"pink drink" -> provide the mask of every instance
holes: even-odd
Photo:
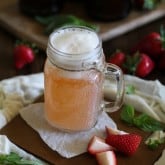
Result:
[[[88,71],[79,73],[82,74],[80,78],[75,78],[63,77],[60,73],[60,69],[52,67],[48,64],[46,65],[49,66],[45,70],[45,78],[46,82],[45,95],[45,109],[46,117],[50,124],[58,128],[68,130],[75,130],[73,131],[81,130],[85,130],[89,129],[94,126],[96,122],[98,114],[100,110],[100,101],[102,98],[102,76],[98,72],[90,70],[90,75]]]
[[[68,131],[78,131],[87,130],[93,127],[97,121],[98,115],[101,109],[102,93],[103,78],[103,74],[99,71],[91,68],[87,69],[90,65],[100,57],[100,47],[97,46],[101,43],[95,33],[88,30],[76,29],[73,28],[73,30],[67,29],[63,30],[58,33],[55,33],[51,36],[49,41],[55,49],[57,52],[53,53],[48,48],[47,53],[49,58],[46,62],[44,71],[45,75],[45,113],[47,121],[52,125],[57,128]],[[62,55],[59,56],[57,55],[62,52]],[[88,64],[84,66],[84,61]],[[99,52],[94,49],[98,48]]]

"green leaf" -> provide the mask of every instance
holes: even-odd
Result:
[[[162,131],[156,131],[148,137],[145,141],[145,144],[151,149],[156,149],[158,147],[160,147],[158,146],[164,143],[165,143],[165,133]]]
[[[137,127],[142,129],[143,130],[147,132],[153,132],[157,130],[164,130],[165,128],[165,126],[158,121],[145,114],[142,114],[137,117],[135,117],[133,121],[135,126],[137,126]]]
[[[165,48],[165,29],[163,25],[161,25],[160,28],[160,33],[161,37],[162,47]]]
[[[36,20],[40,23],[44,25],[48,25],[50,22],[54,21],[55,17],[56,16],[50,16],[44,17],[40,16],[36,16],[35,19]]]
[[[158,4],[160,4],[161,0],[144,0],[144,2],[143,9],[150,10],[151,10],[157,7]]]
[[[147,143],[147,145],[150,149],[154,149],[158,148],[159,145],[164,143],[165,141],[163,140],[159,140],[155,139],[157,140],[153,139],[149,139]]]
[[[28,160],[19,156],[17,153],[12,152],[8,155],[0,155],[0,164],[5,165],[43,165],[43,163],[41,161],[37,160]]]
[[[144,113],[137,116],[136,114],[135,116],[135,111],[133,106],[131,105],[124,105],[123,107],[120,115],[121,119],[122,120],[128,124],[136,127],[146,132],[153,132],[159,130],[165,130],[165,125],[145,114]]]
[[[121,114],[120,116],[122,120],[131,125],[133,124],[134,114],[134,110],[133,106],[129,105],[124,105],[122,109]]]
[[[155,140],[149,139],[147,146],[151,149],[156,149],[159,145],[160,144],[158,140]]]
[[[140,61],[141,57],[139,51],[135,52],[132,56],[126,56],[126,60],[124,64],[123,65],[124,69],[125,68],[129,74],[133,74],[134,75],[136,71],[137,66]]]
[[[130,85],[126,85],[125,90],[126,94],[134,94],[135,92],[135,87],[134,86],[129,84]]]
[[[57,28],[65,26],[72,25],[85,26],[94,30],[97,32],[99,31],[99,30],[98,26],[88,22],[73,15],[55,15],[51,16],[45,17],[40,16],[36,16],[35,19],[40,23],[46,26],[45,27],[44,33],[47,35],[49,35],[51,33]]]

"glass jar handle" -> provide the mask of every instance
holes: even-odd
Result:
[[[124,78],[122,70],[117,66],[112,64],[108,64],[107,62],[104,72],[105,76],[105,79],[111,79],[117,83],[113,83],[116,84],[116,93],[115,91],[116,95],[114,101],[113,100],[109,101],[105,101],[104,104],[104,110],[107,112],[112,112],[116,111],[122,106],[124,94]]]

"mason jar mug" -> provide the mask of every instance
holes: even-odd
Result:
[[[64,131],[83,131],[88,130],[96,124],[98,117],[105,105],[103,101],[103,88],[104,80],[109,77],[113,79],[116,83],[117,92],[113,104],[106,104],[110,107],[106,108],[109,112],[119,109],[122,104],[123,99],[124,87],[124,83],[122,71],[117,66],[110,64],[106,63],[103,52],[101,40],[96,32],[86,27],[69,26],[55,30],[49,37],[47,48],[47,58],[45,63],[44,72],[44,84],[45,88],[44,97],[45,102],[44,105],[45,116],[47,121],[54,127]]]

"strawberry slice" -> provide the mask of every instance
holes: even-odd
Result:
[[[114,152],[112,151],[104,151],[106,152],[97,153],[96,156],[97,161],[99,165],[116,165],[117,163],[116,156]]]
[[[101,137],[93,136],[88,145],[88,149],[87,149],[90,154],[95,155],[96,153],[105,152],[103,151],[113,150],[114,148],[108,144],[106,142],[105,144],[105,139],[99,138]]]
[[[118,130],[119,129],[115,129],[107,126],[104,128],[106,129],[106,133],[107,135],[112,134],[117,135],[128,134],[126,132]]]
[[[134,154],[138,148],[140,144],[142,138],[140,138],[142,137],[136,134],[125,134],[119,135],[109,134],[106,139],[106,143],[107,143],[115,148],[120,152],[124,153],[126,155],[130,156]]]

